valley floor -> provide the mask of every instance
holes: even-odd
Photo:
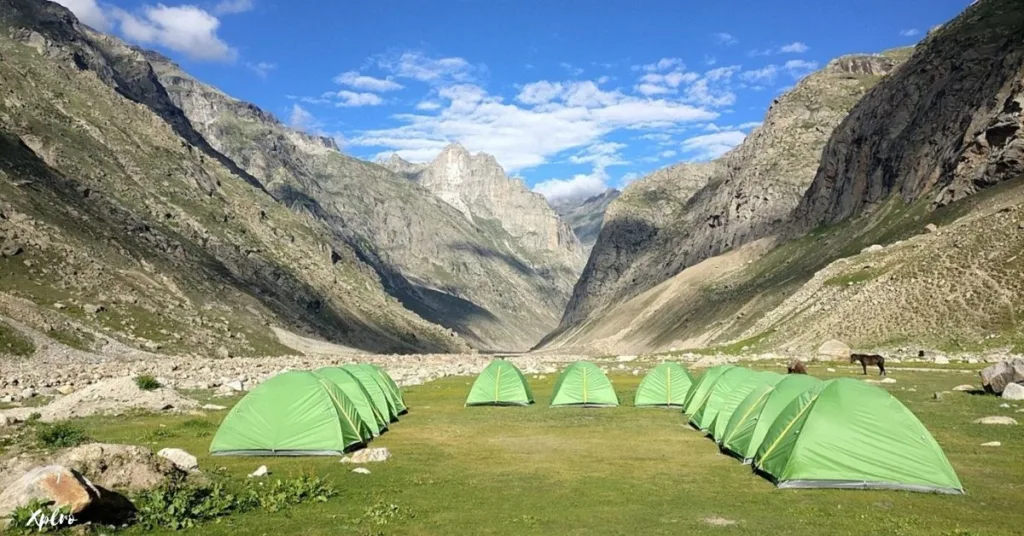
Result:
[[[632,408],[633,393],[641,377],[614,371],[610,376],[623,406],[615,409],[552,409],[547,406],[556,374],[529,375],[538,404],[525,408],[463,408],[472,377],[451,377],[404,389],[410,412],[371,446],[390,448],[393,458],[385,463],[368,465],[371,475],[356,474],[334,457],[286,458],[211,457],[206,454],[214,425],[227,411],[209,413],[210,427],[182,426],[191,416],[140,415],[118,420],[94,417],[78,421],[96,441],[142,444],[153,448],[180,447],[198,456],[201,469],[238,482],[262,463],[267,465],[276,479],[310,473],[327,477],[341,493],[323,504],[302,505],[279,512],[249,512],[197,527],[188,533],[269,535],[298,534],[671,534],[728,532],[734,534],[1013,534],[1024,524],[1024,426],[985,426],[971,422],[987,415],[1011,415],[1024,422],[1019,405],[1002,408],[999,398],[951,391],[937,401],[932,394],[966,383],[979,384],[975,366],[955,365],[922,370],[894,364],[889,374],[897,383],[881,385],[905,403],[925,424],[943,448],[967,490],[965,497],[882,491],[822,490],[779,490],[730,457],[720,454],[713,442],[687,427],[679,411]],[[809,372],[818,377],[859,376],[859,370],[836,364],[837,372],[827,372],[824,364],[814,364]],[[980,447],[988,441],[1001,441],[1002,447]],[[779,363],[760,362],[752,365],[779,368]],[[237,398],[217,399],[219,404],[232,405]]]

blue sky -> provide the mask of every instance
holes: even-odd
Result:
[[[369,160],[395,152],[412,161],[428,161],[448,142],[458,141],[471,150],[493,153],[508,172],[549,197],[594,194],[609,186],[616,187],[673,162],[711,159],[739,143],[760,122],[772,99],[809,72],[842,54],[879,51],[917,42],[929,28],[949,20],[965,8],[969,0],[734,1],[640,0],[381,0],[354,1],[216,0],[187,3],[122,0],[58,0],[90,25],[168,55],[201,80],[274,113],[283,121],[313,133],[334,136],[346,153]]]

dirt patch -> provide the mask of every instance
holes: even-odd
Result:
[[[152,390],[142,390],[137,386],[134,377],[123,377],[98,382],[66,396],[59,398],[47,405],[33,408],[16,408],[0,413],[23,420],[36,411],[41,415],[40,420],[47,422],[94,415],[116,415],[131,410],[162,411],[180,411],[197,409],[200,405],[196,401],[182,396],[172,389],[163,387]]]

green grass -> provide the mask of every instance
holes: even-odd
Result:
[[[135,382],[141,390],[149,391],[157,389],[161,387],[161,384],[153,376],[149,375],[141,375],[135,378]]]
[[[4,322],[0,322],[0,354],[18,357],[27,357],[32,355],[35,350],[35,345],[31,340],[25,337],[12,327]]]
[[[195,416],[131,415],[119,419],[89,418],[78,422],[97,441],[135,443],[158,428],[169,431],[144,442],[152,448],[180,447],[198,456],[202,470],[218,473],[239,484],[259,465],[267,464],[276,479],[312,474],[326,478],[339,493],[327,502],[294,506],[277,512],[251,511],[198,526],[185,533],[206,535],[359,534],[588,534],[674,534],[724,532],[735,534],[820,534],[825,522],[831,534],[1008,534],[1013,526],[1024,526],[1024,448],[1024,427],[978,426],[970,422],[985,415],[1020,415],[999,407],[999,398],[955,392],[933,401],[932,393],[979,380],[973,371],[910,372],[893,368],[891,375],[898,383],[885,386],[921,418],[945,450],[968,492],[964,497],[881,491],[827,490],[780,490],[731,458],[720,454],[713,442],[686,427],[679,412],[628,407],[640,377],[613,375],[614,387],[625,406],[612,409],[553,409],[546,407],[556,375],[530,379],[538,404],[527,408],[463,408],[471,378],[451,378],[404,390],[411,411],[371,445],[390,448],[394,457],[386,463],[369,465],[372,475],[359,475],[333,457],[285,458],[209,457],[210,430],[227,412],[218,412],[198,422]],[[837,373],[825,373],[825,365],[814,364],[810,373],[823,377],[860,375],[839,363]],[[709,526],[704,520],[715,516],[737,522],[729,527]],[[1001,448],[979,447],[986,441],[1002,441]]]

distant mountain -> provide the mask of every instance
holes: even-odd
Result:
[[[555,201],[550,203],[562,220],[570,225],[588,255],[596,241],[608,206],[622,193],[616,189],[610,189],[600,194],[585,198],[567,199]]]

